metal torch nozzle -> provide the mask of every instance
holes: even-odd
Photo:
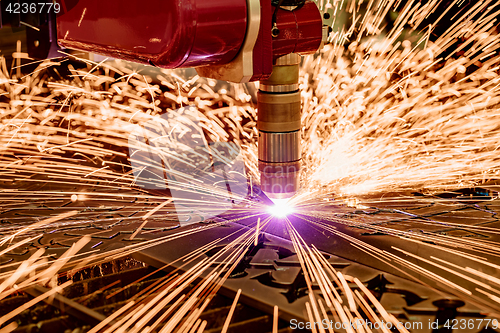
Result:
[[[258,120],[257,127],[259,131],[258,146],[259,169],[261,176],[261,188],[270,199],[283,199],[292,197],[299,188],[299,180],[301,153],[300,145],[301,113],[301,102],[298,82],[300,57],[298,54],[289,54],[277,59],[273,67],[273,72],[269,79],[261,81],[258,94]]]

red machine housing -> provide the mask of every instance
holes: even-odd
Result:
[[[58,42],[63,47],[78,49],[133,61],[154,65],[165,68],[190,67],[212,64],[227,63],[235,57],[242,44],[245,37],[247,22],[247,0],[133,0],[129,1],[119,0],[81,0],[73,8],[57,18]]]
[[[112,57],[148,64],[164,68],[195,67],[200,66],[221,65],[229,63],[237,56],[245,41],[249,21],[248,4],[252,1],[257,1],[261,9],[259,33],[253,49],[253,74],[251,81],[265,79],[271,74],[273,60],[283,55],[294,52],[303,54],[314,52],[319,48],[322,38],[322,17],[315,3],[310,0],[295,10],[278,9],[276,17],[276,25],[280,32],[277,37],[270,36],[273,26],[272,17],[275,9],[269,0],[132,0],[80,0],[67,8],[57,19],[58,42],[61,46],[106,55]]]
[[[311,1],[307,1],[300,9],[292,11],[285,10],[280,8],[277,13],[276,24],[280,32],[277,37],[273,37],[272,45],[273,49],[273,57],[274,59],[290,53],[306,54],[316,52],[320,46],[322,39],[322,17],[315,3]]]

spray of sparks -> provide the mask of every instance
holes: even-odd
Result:
[[[288,203],[276,203],[270,214],[279,218],[297,253],[309,290],[306,312],[312,323],[331,316],[343,322],[367,316],[372,321],[398,322],[357,278],[339,273],[326,261],[317,248],[296,231],[296,221],[345,240],[358,251],[398,269],[412,279],[417,275],[483,308],[500,313],[499,279],[461,263],[465,258],[482,267],[500,269],[488,256],[498,259],[500,246],[490,242],[435,234],[415,233],[358,219],[348,219],[336,212],[337,204],[324,204],[332,192],[345,199],[353,209],[369,209],[380,202],[362,199],[362,195],[406,190],[430,192],[462,188],[497,179],[500,163],[498,154],[500,83],[500,58],[497,54],[500,39],[497,33],[493,0],[479,2],[458,15],[446,31],[432,40],[433,24],[422,30],[421,24],[441,3],[436,0],[422,5],[416,1],[370,1],[360,13],[361,0],[324,4],[322,9],[340,12],[342,6],[354,20],[335,33],[319,55],[305,57],[302,67],[304,173],[301,192]],[[10,218],[10,225],[1,230],[0,257],[37,239],[40,232],[75,225],[84,227],[90,223],[129,224],[134,231],[129,240],[148,233],[146,227],[154,217],[172,228],[192,215],[187,203],[185,213],[177,206],[174,220],[171,197],[167,193],[140,189],[128,156],[128,136],[156,116],[184,105],[197,105],[202,130],[210,141],[232,141],[242,147],[250,184],[258,178],[256,151],[256,113],[248,88],[236,85],[218,88],[216,82],[195,77],[187,80],[166,69],[151,75],[134,69],[120,61],[96,63],[88,60],[85,69],[68,64],[68,58],[42,61],[30,74],[22,75],[23,52],[18,51],[12,69],[7,68],[5,59],[0,57],[0,142],[1,214],[31,206],[35,219]],[[122,249],[78,255],[89,243],[91,234],[75,240],[73,245],[55,261],[39,250],[20,265],[2,264],[11,270],[0,275],[0,300],[19,290],[47,286],[42,294],[22,307],[0,318],[7,331],[16,329],[15,317],[27,308],[62,291],[72,280],[58,285],[56,272],[71,272],[242,219],[257,220],[249,228],[238,233],[212,258],[203,258],[202,253],[225,240],[220,238],[179,259],[187,262],[184,269],[168,275],[153,291],[136,297],[90,331],[202,332],[208,324],[199,317],[244,255],[276,218],[260,213],[269,207],[243,196],[234,218],[194,228],[185,228],[151,240],[139,240]],[[425,257],[393,244],[384,249],[353,237],[348,228],[364,228],[406,239],[408,243],[455,255],[456,261],[445,260],[439,256]],[[129,215],[100,219],[94,211],[110,210],[121,205],[131,206]],[[400,12],[390,31],[382,32],[383,18],[395,7]],[[488,227],[459,225],[462,229],[494,234],[500,231]],[[227,331],[240,291],[230,310],[222,332]],[[214,209],[208,200],[196,202],[203,211]],[[418,222],[429,227],[441,224],[427,218]],[[414,40],[400,39],[413,26]],[[435,270],[450,272],[454,278],[443,278]],[[189,285],[202,276],[202,282],[188,292]],[[460,285],[463,279],[476,286],[472,289]],[[312,283],[320,284],[322,298],[312,287]],[[213,195],[233,201],[221,191]],[[452,48],[459,38],[466,42]],[[426,264],[416,265],[410,258]],[[347,331],[365,331],[366,327]],[[58,214],[49,212],[57,206]],[[406,199],[393,199],[399,204]]]

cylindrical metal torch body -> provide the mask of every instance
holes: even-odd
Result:
[[[257,127],[259,131],[258,146],[259,170],[261,174],[261,188],[271,199],[284,199],[292,196],[298,191],[301,155],[301,149],[300,145],[301,137],[300,133],[301,125],[301,103],[298,83],[300,55],[293,53],[277,59],[273,67],[273,73],[269,79],[261,81],[258,94],[258,118]]]

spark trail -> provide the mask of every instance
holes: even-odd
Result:
[[[454,23],[434,41],[428,40],[437,23],[412,32],[410,28],[403,29],[405,22],[419,22],[432,13],[439,1],[429,1],[424,7],[410,0],[385,38],[367,38],[372,33],[383,28],[372,23],[380,21],[379,12],[390,8],[368,11],[360,19],[362,24],[347,25],[343,33],[335,34],[333,44],[327,45],[319,57],[308,57],[304,63],[302,81],[304,104],[303,120],[306,173],[303,181],[313,193],[321,185],[336,193],[352,195],[395,190],[415,189],[442,190],[476,185],[484,180],[497,179],[499,162],[497,151],[499,108],[499,66],[497,21],[498,9],[493,1],[479,3],[456,17]],[[356,11],[355,2],[348,2],[347,8]],[[457,46],[459,39],[468,41]],[[379,2],[369,2],[375,8]],[[347,38],[350,42],[344,47],[343,43]],[[401,33],[407,31],[405,41]]]
[[[440,204],[437,200],[424,199],[420,200],[412,198],[411,205],[406,205],[401,201],[397,202],[400,208],[391,211],[392,215],[386,209],[374,207],[385,207],[383,202],[368,201],[361,206],[349,208],[346,202],[319,203],[315,201],[296,205],[292,214],[288,215],[288,228],[294,228],[288,231],[292,240],[298,236],[291,236],[297,233],[301,240],[301,244],[329,249],[334,245],[328,245],[328,241],[319,241],[314,230],[323,230],[330,235],[336,249],[349,259],[364,262],[375,260],[381,265],[385,266],[384,270],[451,293],[462,299],[466,299],[493,313],[500,313],[499,292],[497,281],[500,248],[496,242],[485,240],[451,236],[435,230],[458,230],[463,232],[480,233],[484,235],[496,236],[500,231],[496,228],[483,227],[480,222],[476,225],[456,223],[444,223],[431,216],[426,218],[417,215],[405,218],[403,213],[415,211],[429,203]],[[455,201],[443,201],[444,205],[459,207],[464,205]],[[369,234],[392,236],[379,240]],[[284,228],[274,233],[285,235]],[[382,220],[376,217],[379,213]],[[372,207],[362,206],[372,204]]]

